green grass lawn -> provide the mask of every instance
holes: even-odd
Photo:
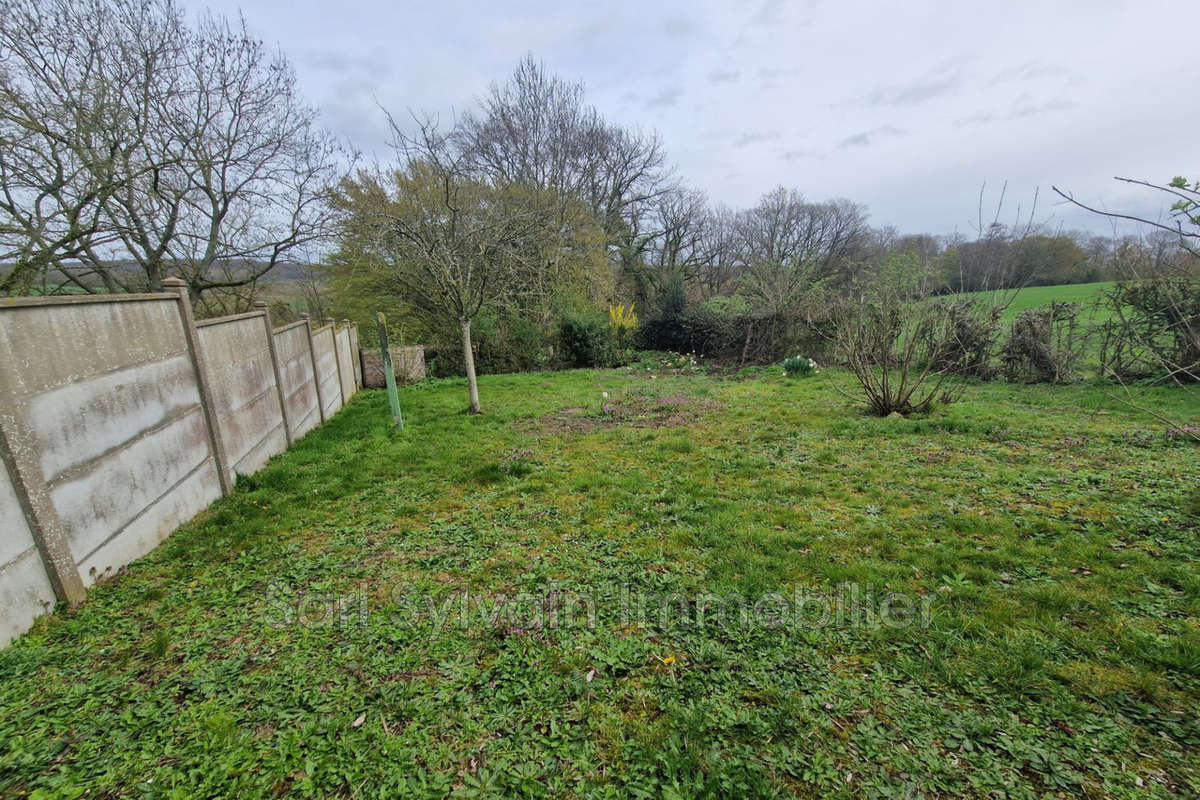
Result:
[[[1012,298],[1002,318],[1007,325],[1023,311],[1032,308],[1046,306],[1053,302],[1067,302],[1085,305],[1097,299],[1106,291],[1113,286],[1115,282],[1095,282],[1093,283],[1028,287],[1018,290],[1014,295],[1011,291],[997,292],[977,292],[965,293],[969,296],[984,297]],[[1108,318],[1104,309],[1097,309],[1096,322]],[[1090,317],[1090,310],[1083,313]]]
[[[391,435],[385,395],[370,391],[77,607],[54,615],[0,654],[0,796],[71,797],[847,797],[1170,797],[1200,793],[1199,449],[1094,387],[970,385],[963,401],[924,419],[867,419],[834,389],[849,379],[836,369],[790,383],[774,370],[739,379],[621,371],[483,377],[484,416],[467,417],[462,381],[431,381],[401,391],[408,432]],[[1195,423],[1200,404],[1184,391],[1162,389],[1141,398],[1158,413]],[[613,415],[598,412],[606,390]]]

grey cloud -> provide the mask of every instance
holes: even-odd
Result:
[[[534,0],[510,5],[430,4],[419,9],[368,0],[369,14],[332,14],[311,0],[291,3],[205,0],[219,12],[235,15],[244,7],[252,30],[278,45],[294,60],[307,97],[322,108],[324,122],[367,153],[390,159],[380,103],[406,119],[405,108],[440,112],[444,122],[485,94],[490,82],[506,80],[518,58],[530,51],[557,76],[586,83],[588,100],[616,123],[657,127],[682,178],[733,205],[753,204],[763,190],[795,173],[814,198],[843,194],[870,205],[877,220],[903,228],[946,231],[975,217],[981,175],[992,169],[1022,188],[1057,181],[1099,201],[1118,202],[1107,187],[1115,153],[1137,174],[1170,174],[1169,153],[1187,151],[1187,133],[1200,127],[1200,105],[1176,102],[1162,76],[1188,74],[1189,38],[1200,18],[1200,3],[1187,4],[1168,26],[1152,14],[1129,14],[1126,3],[943,5],[921,0],[900,11],[870,13],[826,0],[814,11],[809,0],[735,0],[726,3],[626,0],[595,5]],[[847,169],[847,164],[902,148],[905,159],[882,159],[869,171]],[[613,57],[613,42],[648,55],[640,61]],[[1112,42],[1123,42],[1130,54],[1154,52],[1154,58],[1113,58]],[[782,137],[758,142],[738,140],[776,129]],[[1100,127],[1089,117],[1094,110],[1115,123]],[[1136,125],[1148,113],[1160,116],[1161,125]],[[1089,136],[1096,147],[1070,146]],[[383,79],[371,74],[390,67]]]
[[[755,74],[758,83],[761,88],[771,88],[777,85],[781,80],[798,76],[801,71],[797,68],[788,68],[784,69],[768,68],[759,68]]]
[[[904,135],[905,131],[889,125],[884,125],[846,137],[840,144],[840,148],[863,147],[870,146],[880,138],[887,138]]]
[[[766,28],[775,25],[780,19],[782,11],[785,5],[785,0],[765,0],[754,13],[750,18],[749,24],[753,26]]]
[[[373,51],[360,55],[348,55],[344,53],[325,49],[314,49],[304,52],[299,58],[299,62],[303,67],[335,73],[364,72],[376,77],[388,74],[389,68],[386,56],[378,51]]]
[[[1064,75],[1069,71],[1064,67],[1035,60],[1031,60],[1012,68],[1006,69],[994,75],[987,85],[991,86],[1008,82],[1020,82],[1036,80],[1042,78]]]
[[[1010,114],[1010,118],[1015,119],[1030,117],[1044,114],[1068,111],[1078,107],[1078,103],[1072,101],[1057,99],[1039,103],[1034,101],[1029,94],[1025,94],[1017,99]]]
[[[345,54],[326,50],[311,50],[302,54],[299,60],[302,65],[316,69],[335,71],[343,71],[349,68],[349,59]]]
[[[896,85],[877,87],[866,95],[864,102],[869,107],[914,105],[943,95],[958,87],[961,83],[964,60],[959,57],[942,62],[910,81]]]
[[[949,78],[947,79],[914,83],[909,85],[884,89],[876,89],[867,97],[867,106],[901,106],[919,103],[936,97],[943,94],[957,86],[957,79]]]
[[[761,132],[754,132],[744,133],[735,140],[734,146],[739,148],[761,143],[778,140],[781,136],[780,131],[765,131]]]
[[[740,71],[736,70],[724,70],[718,69],[708,73],[707,80],[711,83],[729,83],[737,81],[740,76]]]
[[[986,112],[979,112],[957,119],[953,123],[957,127],[965,127],[983,125],[990,123],[994,120],[994,115]]]
[[[644,104],[644,108],[657,108],[673,106],[678,102],[683,93],[683,88],[676,86],[672,87],[668,87],[648,99]]]
[[[671,17],[664,20],[661,25],[662,32],[668,36],[678,38],[686,37],[695,30],[695,24],[692,20],[685,17]]]

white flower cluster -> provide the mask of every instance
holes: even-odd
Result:
[[[813,359],[804,357],[800,355],[796,355],[790,358],[785,359],[782,365],[788,374],[798,373],[808,375],[815,374],[820,371],[817,362]]]
[[[807,359],[802,355],[793,355],[790,360],[797,361],[805,361],[809,363],[809,368],[813,372],[817,372],[821,370],[817,366],[817,362],[811,359]]]

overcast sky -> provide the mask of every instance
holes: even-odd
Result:
[[[681,176],[716,201],[745,207],[778,183],[797,188],[812,200],[846,197],[868,205],[872,222],[910,232],[973,232],[981,185],[987,185],[985,214],[993,214],[1001,185],[1008,180],[1007,222],[1027,209],[1041,186],[1037,218],[1053,225],[1109,232],[1108,224],[1061,204],[1049,191],[1052,183],[1109,208],[1159,214],[1158,198],[1111,181],[1116,174],[1164,181],[1179,173],[1200,177],[1196,137],[1200,127],[1200,103],[1195,100],[1195,38],[1200,27],[1200,2],[1178,2],[910,0],[898,4],[814,0],[537,2],[222,0],[208,4],[218,12],[235,14],[240,6],[254,32],[291,56],[307,96],[323,110],[325,123],[367,153],[381,146],[385,131],[378,105],[401,112],[408,108],[445,115],[472,105],[492,81],[503,81],[528,52],[564,78],[585,83],[589,100],[612,120],[658,130]]]

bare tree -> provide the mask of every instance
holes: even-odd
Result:
[[[157,289],[168,272],[184,276],[200,303],[254,284],[266,273],[325,234],[331,218],[326,193],[344,153],[336,141],[317,126],[316,111],[302,101],[290,63],[250,35],[243,24],[204,14],[194,28],[187,27],[172,0],[121,0],[75,3],[70,0],[40,0],[1,24],[5,53],[2,91],[21,100],[19,120],[3,119],[19,134],[22,125],[42,132],[36,148],[21,143],[16,135],[0,135],[0,168],[13,174],[19,164],[22,180],[11,183],[3,210],[9,221],[2,231],[18,265],[5,280],[9,292],[32,273],[53,267],[86,290]]]
[[[570,83],[549,73],[543,64],[526,55],[506,84],[494,84],[481,102],[481,112],[464,114],[455,133],[456,145],[469,157],[471,168],[497,183],[511,183],[553,191],[557,197],[581,200],[595,214],[611,243],[622,242],[630,252],[630,227],[635,213],[674,186],[659,136],[616,126],[605,121],[593,106],[587,105],[582,84]]]
[[[115,3],[57,0],[22,1],[0,0],[0,260],[13,266],[0,281],[0,293],[26,293],[40,280],[44,291],[52,269],[57,284],[89,289],[98,282],[109,291],[118,288],[112,271],[87,265],[89,253],[115,243],[119,239],[105,215],[114,197],[139,178],[163,169],[171,155],[160,151],[147,158],[140,152],[164,83],[160,74],[170,75],[186,33],[180,13],[170,0]]]
[[[930,270],[921,268],[912,254],[891,254],[879,274],[836,303],[834,340],[838,351],[854,375],[870,412],[879,416],[928,412],[937,402],[950,402],[957,394],[944,388],[950,371],[945,365],[944,352],[953,337],[952,320],[945,306],[929,302],[936,278]],[[857,396],[844,391],[849,398]]]
[[[629,258],[630,276],[633,280],[638,301],[651,302],[670,286],[693,282],[712,258],[709,248],[712,242],[705,229],[710,220],[706,195],[699,190],[674,188],[657,198],[653,204],[647,204],[644,214],[636,215],[629,227],[630,232],[639,231],[637,256]]]
[[[700,295],[705,298],[710,298],[723,294],[731,293],[736,287],[736,279],[745,269],[738,240],[737,219],[736,213],[727,207],[721,205],[708,209],[703,227],[705,241],[703,249],[708,258],[699,267],[697,279]]]
[[[763,196],[758,205],[739,214],[737,224],[744,274],[742,278],[742,290],[755,305],[768,314],[781,314],[796,306],[803,294],[818,283],[831,284],[844,279],[849,267],[866,254],[871,233],[862,207],[844,200],[816,203],[806,202],[800,193],[780,186]]]
[[[168,269],[186,278],[202,303],[206,292],[217,292],[252,285],[280,263],[325,235],[332,214],[324,192],[335,179],[342,150],[332,136],[316,127],[317,112],[300,99],[293,69],[281,54],[270,52],[247,32],[244,25],[208,15],[202,17],[190,40],[161,113],[159,127],[148,131],[142,143],[147,160],[164,151],[173,153],[168,167],[129,181],[107,206],[108,218],[126,250],[140,266],[146,283],[156,289]]]

